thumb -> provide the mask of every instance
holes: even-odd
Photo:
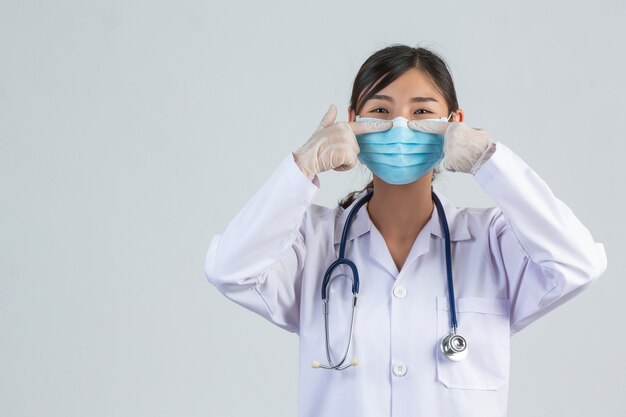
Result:
[[[319,125],[318,126],[318,130],[329,126],[333,124],[335,120],[337,114],[337,110],[335,104],[331,104],[325,115],[323,117]]]

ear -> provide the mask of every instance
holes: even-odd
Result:
[[[460,108],[455,112],[454,112],[450,121],[463,122],[464,120],[464,111]]]
[[[349,105],[348,107],[348,121],[350,122],[354,122],[356,117],[354,110],[353,111]]]

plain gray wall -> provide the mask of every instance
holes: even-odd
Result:
[[[297,409],[298,338],[224,298],[204,277],[203,262],[212,234],[220,233],[288,153],[306,141],[331,103],[338,105],[338,119],[344,121],[353,79],[360,65],[372,52],[396,42],[433,48],[449,62],[467,124],[488,130],[525,160],[606,247],[609,269],[591,288],[513,337],[509,416],[626,416],[623,311],[619,302],[626,289],[626,257],[624,207],[626,140],[623,121],[626,63],[625,1],[343,2],[273,2],[69,0],[61,1],[0,0],[0,416],[295,416]],[[470,175],[446,173],[437,180],[438,187],[459,206],[492,206],[491,201]],[[362,168],[343,173],[324,172],[314,203],[329,206],[368,181]],[[560,344],[571,346],[564,353],[555,351]]]

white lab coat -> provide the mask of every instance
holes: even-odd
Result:
[[[511,336],[588,287],[608,267],[603,243],[595,243],[589,231],[538,175],[508,147],[498,141],[495,152],[473,176],[498,206],[489,208],[457,208],[434,187],[446,213],[449,225],[459,334],[468,340],[468,356],[461,362],[448,361],[439,350],[440,340],[449,330],[444,239],[436,208],[416,239],[400,273],[396,268],[382,235],[371,222],[364,204],[354,218],[345,253],[359,268],[361,283],[352,346],[347,359],[359,357],[360,365],[340,371],[311,368],[312,360],[327,364],[320,284],[328,265],[336,259],[343,226],[350,209],[329,208],[311,203],[320,185],[317,175],[312,182],[299,170],[290,152],[222,233],[212,237],[204,266],[207,279],[225,296],[288,331],[299,334],[299,417],[436,416],[505,416],[507,408]],[[334,359],[341,358],[347,342],[351,310],[351,280],[338,277],[330,288],[330,340]]]

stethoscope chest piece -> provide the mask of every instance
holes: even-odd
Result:
[[[466,340],[461,336],[452,332],[443,338],[440,345],[442,353],[450,360],[455,361],[459,361],[464,359],[467,355],[468,350]]]

